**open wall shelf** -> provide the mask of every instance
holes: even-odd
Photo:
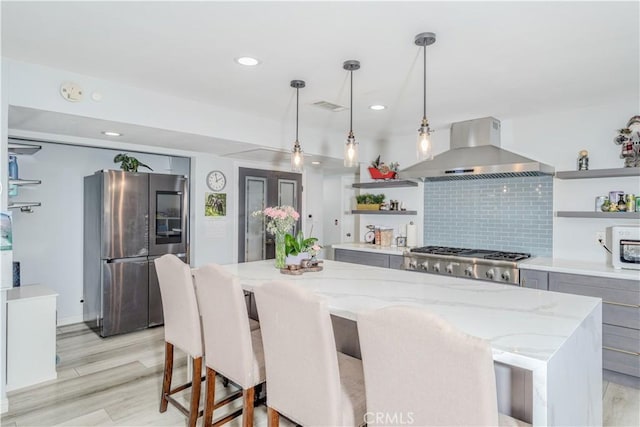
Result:
[[[602,169],[575,171],[562,171],[556,172],[556,178],[561,179],[580,179],[599,178],[622,177],[629,177],[636,176],[640,177],[640,167],[634,167],[632,168],[624,168]]]
[[[383,215],[417,215],[417,211],[413,210],[400,211],[394,210],[393,211],[389,210],[352,210],[351,213],[354,214],[360,214]]]
[[[595,218],[618,219],[640,219],[640,212],[603,212],[575,211],[559,211],[555,213],[557,217],[584,218]]]
[[[390,188],[413,187],[417,187],[418,185],[417,181],[403,180],[390,180],[386,181],[373,182],[353,183],[352,186],[354,188],[361,188],[365,189],[370,188]]]

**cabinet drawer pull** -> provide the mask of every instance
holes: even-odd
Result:
[[[635,308],[640,308],[640,305],[634,304],[630,304],[622,303],[607,301],[603,300],[603,303],[613,305],[626,307]]]
[[[635,356],[640,356],[640,353],[623,350],[609,347],[605,346],[603,346],[603,350],[604,349],[617,352]]]

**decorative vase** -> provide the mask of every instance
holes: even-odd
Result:
[[[286,265],[300,265],[302,261],[302,260],[310,258],[310,254],[306,252],[302,252],[297,255],[287,255],[285,261]]]
[[[285,258],[286,258],[285,241],[285,232],[277,231],[275,235],[275,267],[281,269],[286,267]]]

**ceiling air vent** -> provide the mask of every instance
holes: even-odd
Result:
[[[346,110],[348,108],[343,106],[326,101],[318,101],[311,104],[319,108],[334,112],[338,112]]]

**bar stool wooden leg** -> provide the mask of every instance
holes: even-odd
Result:
[[[254,411],[254,400],[255,390],[253,387],[243,391],[243,398],[244,402],[243,411],[243,427],[253,427]]]
[[[270,407],[267,407],[268,427],[278,427],[279,425],[279,413],[274,409]]]
[[[168,404],[167,395],[169,394],[171,385],[173,369],[173,364],[174,358],[173,353],[174,345],[168,342],[165,342],[165,354],[164,373],[162,389],[161,397],[160,412],[162,413],[166,411]]]
[[[203,420],[203,427],[211,427],[213,420],[213,415],[215,404],[215,391],[216,373],[212,368],[207,367],[206,372],[206,391],[205,408]]]
[[[188,427],[195,427],[199,413],[199,406],[201,386],[202,376],[201,378],[202,370],[202,357],[197,357],[199,358],[194,358],[193,363],[192,386],[190,404]]]

